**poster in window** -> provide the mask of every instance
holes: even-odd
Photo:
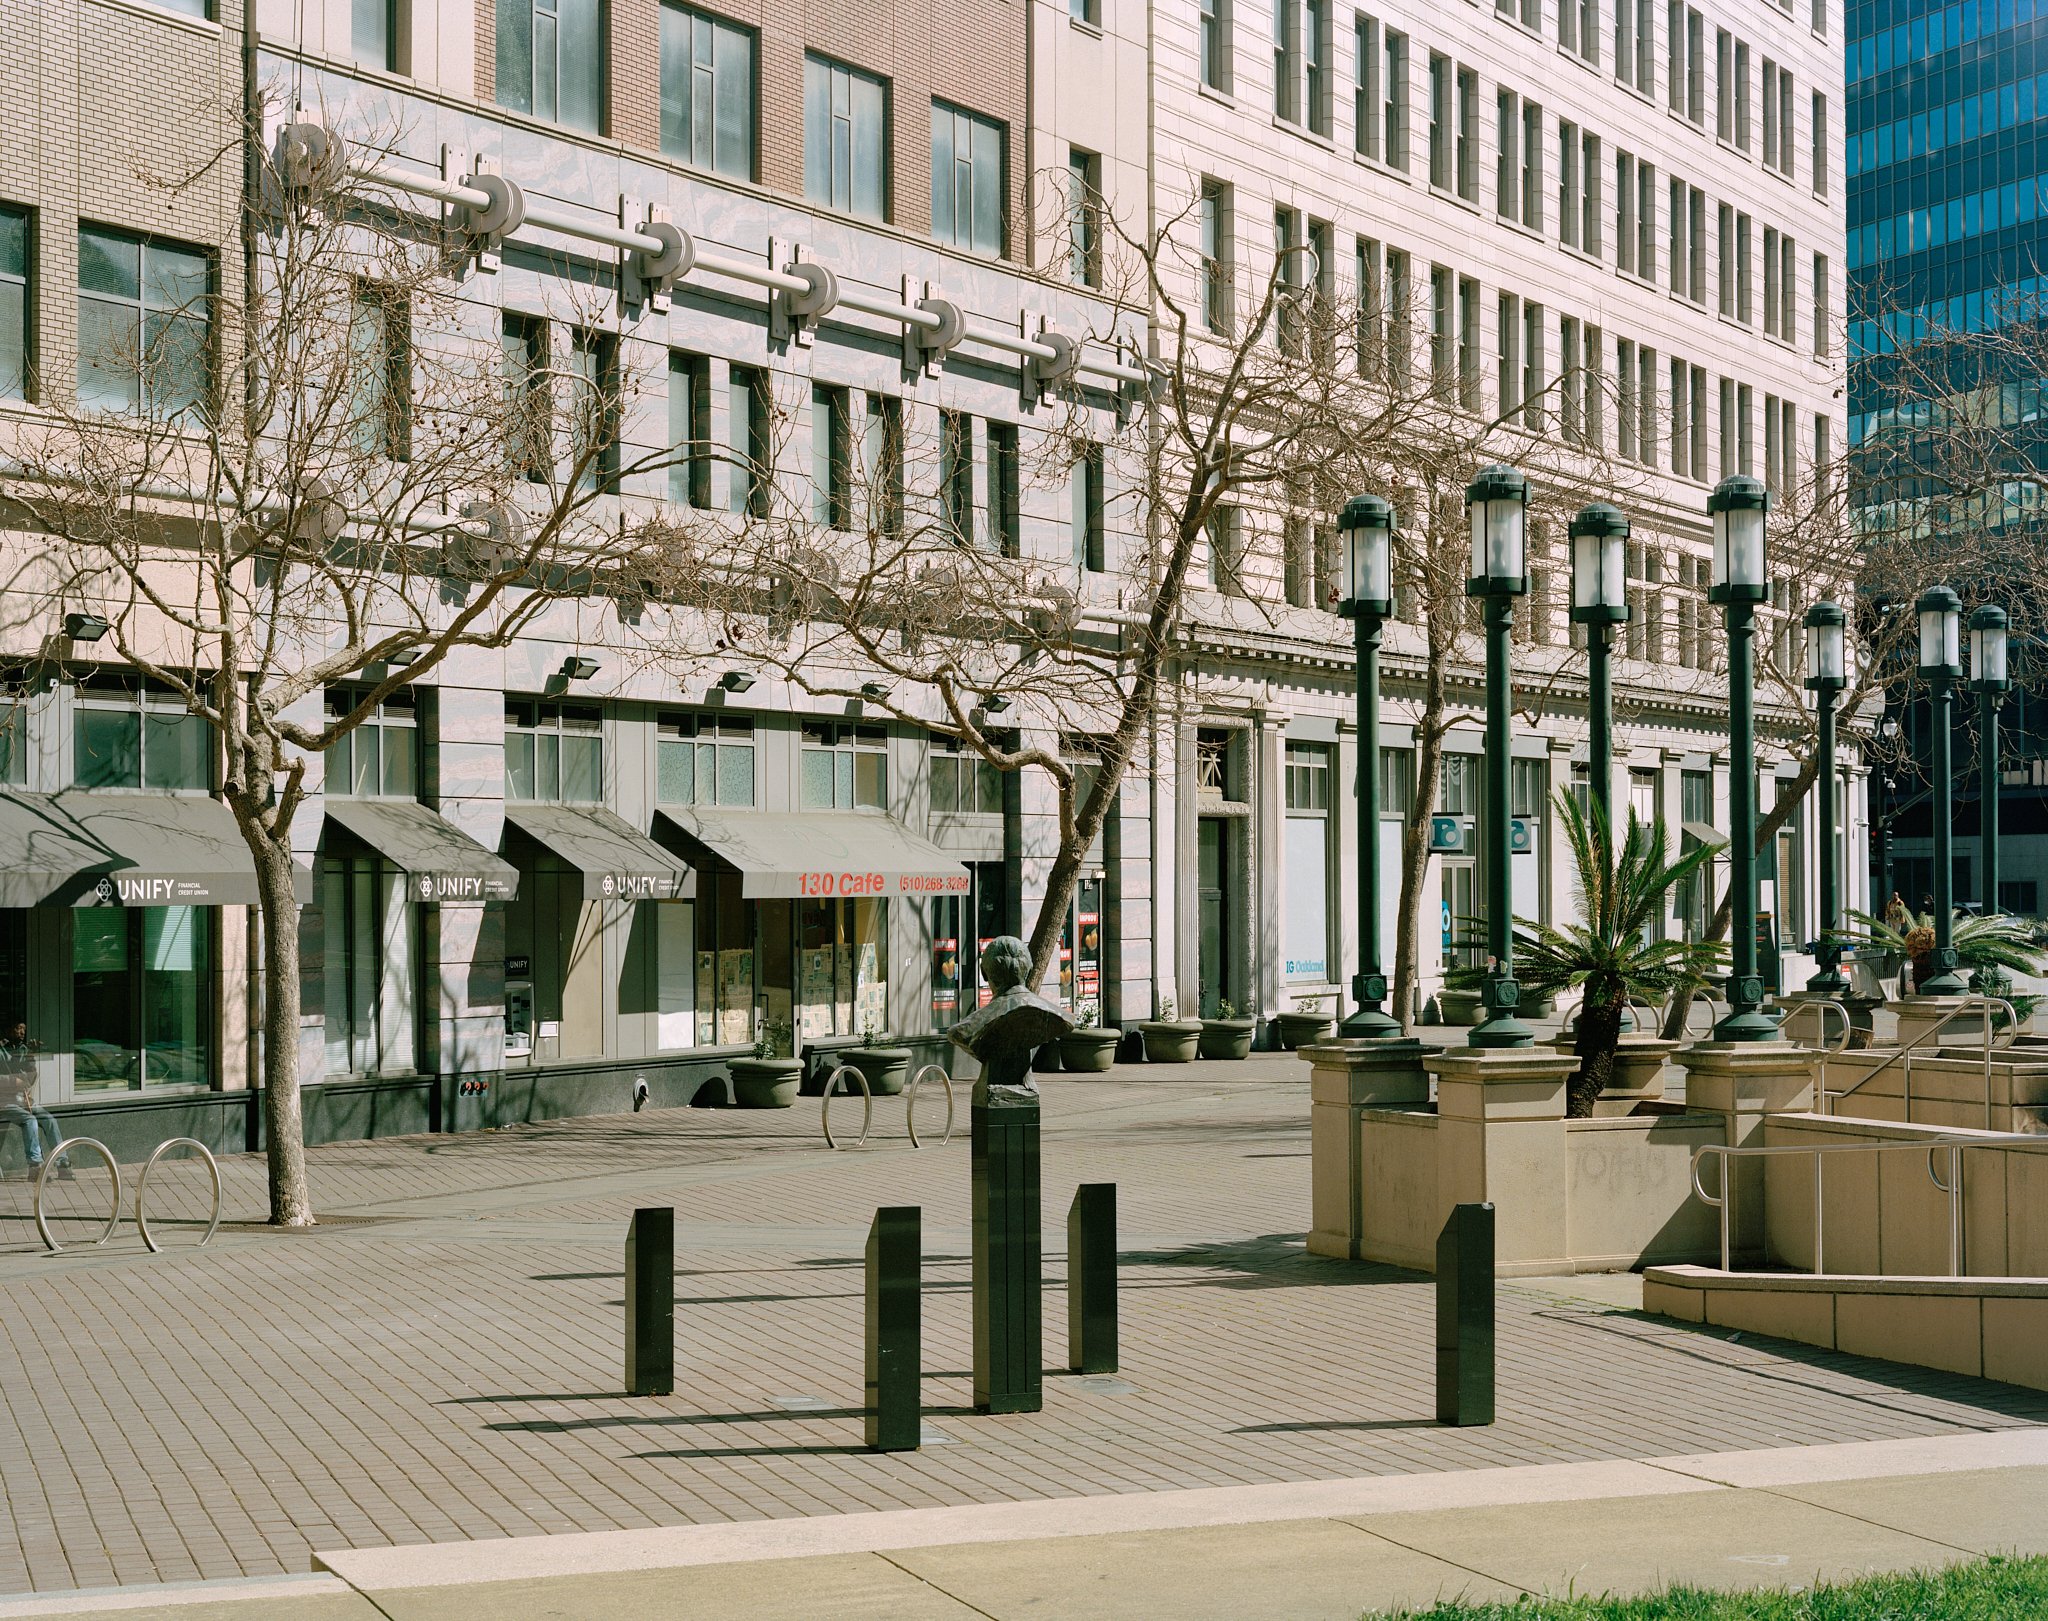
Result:
[[[753,1040],[752,1017],[754,966],[751,948],[722,950],[719,954],[719,1036],[722,1044],[745,1044]]]
[[[718,1040],[716,1020],[717,998],[716,959],[714,951],[701,950],[696,953],[696,999],[698,1040],[700,1044],[712,1044]]]
[[[798,1015],[800,1033],[808,1040],[832,1035],[833,947],[803,948],[799,954]]]
[[[1329,979],[1328,950],[1328,820],[1322,817],[1294,816],[1287,818],[1285,849],[1285,936],[1283,953],[1284,975],[1288,980],[1325,982]]]
[[[931,1008],[936,1022],[942,1027],[951,1023],[959,1004],[959,962],[958,941],[956,937],[946,937],[933,940]]]
[[[872,940],[863,940],[857,947],[856,971],[857,995],[857,1027],[861,1032],[882,1030],[886,1024],[886,982],[881,974],[878,944]]]
[[[1100,943],[1101,933],[1098,912],[1085,911],[1078,914],[1080,940],[1076,968],[1075,994],[1078,1000],[1088,1000],[1098,997],[1100,989]]]
[[[987,1005],[992,999],[992,990],[985,979],[979,979],[977,990],[977,1006]],[[977,941],[976,961],[978,965],[995,936],[980,936]]]

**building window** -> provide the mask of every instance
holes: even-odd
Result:
[[[0,700],[0,783],[13,786],[25,786],[27,778],[27,705],[18,698],[12,701]]]
[[[1104,498],[1104,453],[1102,445],[1091,443],[1085,447],[1075,463],[1071,475],[1072,530],[1076,569],[1099,574],[1106,569],[1106,544]]]
[[[1745,325],[1754,322],[1753,260],[1754,254],[1753,222],[1749,215],[1739,213],[1736,217],[1736,319]]]
[[[1205,87],[1226,93],[1230,90],[1230,9],[1227,0],[1200,0],[1200,28],[1199,43],[1201,84]]]
[[[389,72],[399,72],[396,0],[351,0],[351,48],[353,59],[358,64]],[[203,4],[193,14],[203,15]]]
[[[1274,117],[1287,122],[1300,122],[1299,104],[1301,0],[1273,0]]]
[[[415,1068],[414,1034],[417,1018],[415,999],[419,933],[418,912],[406,889],[406,874],[371,854],[329,853],[322,859],[322,905],[324,1013],[326,1068],[328,1074],[369,1075],[410,1072]]]
[[[1331,749],[1327,744],[1286,742],[1285,748],[1285,938],[1283,942],[1283,977],[1296,981],[1326,982],[1330,975],[1330,931]]]
[[[657,799],[660,804],[695,805],[748,808],[755,804],[755,732],[751,716],[662,712],[657,721]]]
[[[1431,316],[1430,338],[1432,387],[1441,397],[1450,397],[1455,384],[1456,350],[1453,273],[1444,266],[1433,266],[1431,272]]]
[[[1099,0],[1070,0],[1070,17],[1075,21],[1093,27],[1100,27],[1100,9]]]
[[[713,456],[711,421],[711,385],[709,361],[703,357],[672,350],[669,355],[668,408],[671,461],[668,470],[668,498],[676,504],[706,510],[711,504],[710,473]]]
[[[1291,357],[1299,357],[1306,312],[1301,292],[1307,281],[1302,219],[1299,209],[1283,206],[1276,209],[1274,237],[1276,264],[1274,312],[1279,346],[1282,353]]]
[[[564,704],[526,699],[507,699],[505,709],[505,781],[508,800],[600,804],[603,799],[603,757],[602,712],[597,706]]]
[[[1429,118],[1428,141],[1429,184],[1439,189],[1450,190],[1452,182],[1452,65],[1448,57],[1433,52],[1429,59]]]
[[[755,74],[753,32],[685,6],[669,4],[662,6],[660,41],[661,150],[694,166],[746,180],[754,178]]]
[[[1310,131],[1327,139],[1331,135],[1333,126],[1332,63],[1334,48],[1330,0],[1305,0],[1304,33],[1306,120]]]
[[[199,248],[82,225],[79,230],[79,403],[86,410],[147,413],[170,418],[203,411],[210,379],[210,264],[208,254]]]
[[[1752,83],[1750,65],[1750,46],[1745,42],[1736,39],[1733,46],[1733,108],[1734,144],[1744,153],[1751,151],[1752,131]]]
[[[939,241],[992,257],[1001,255],[1004,248],[1004,133],[1001,125],[978,115],[934,101],[932,115],[933,232]]]
[[[773,407],[770,376],[765,369],[733,365],[729,371],[729,430],[733,460],[730,472],[730,508],[754,518],[767,518],[772,510],[774,474]]]
[[[812,390],[812,519],[818,526],[844,531],[852,527],[851,404],[846,388],[814,383]]]
[[[498,104],[538,118],[593,132],[600,128],[604,77],[603,11],[600,0],[497,0],[495,85]]]
[[[1812,259],[1812,305],[1813,353],[1816,358],[1826,358],[1831,354],[1830,269],[1829,256],[1815,253]]]
[[[975,541],[973,419],[963,412],[941,411],[940,476],[942,515],[948,535],[957,545],[970,546]]]
[[[546,321],[507,310],[502,317],[502,355],[507,407],[506,436],[507,465],[518,478],[545,483],[551,476],[553,419],[549,381],[548,330]]]
[[[1780,234],[1774,227],[1766,226],[1763,233],[1763,281],[1764,331],[1767,336],[1780,336]]]
[[[1505,219],[1518,220],[1520,216],[1520,156],[1521,128],[1519,96],[1504,88],[1497,92],[1496,213]]]
[[[1438,811],[1444,815],[1467,816],[1476,814],[1481,794],[1482,760],[1480,756],[1444,752],[1440,757]]]
[[[82,907],[72,910],[72,1011],[75,1093],[180,1085],[203,1086],[213,1081],[214,1032],[213,957],[214,911],[206,906]]]
[[[1202,182],[1199,203],[1201,301],[1203,324],[1213,333],[1227,335],[1230,330],[1230,191],[1224,183],[1205,177]]]
[[[1828,192],[1829,157],[1828,102],[1824,93],[1815,90],[1811,96],[1810,164],[1813,190],[1816,195],[1826,196]]]
[[[28,284],[30,240],[30,216],[23,210],[0,207],[0,399],[27,399],[29,307]]]
[[[801,808],[808,810],[887,809],[887,727],[882,725],[807,721],[803,726],[800,764]]]
[[[867,522],[873,534],[886,537],[900,537],[903,527],[904,501],[904,425],[901,399],[872,393],[867,396],[862,448],[862,476],[867,504]]]
[[[1479,86],[1476,72],[1462,67],[1457,71],[1456,194],[1467,202],[1477,202],[1477,176],[1479,145]]]
[[[1404,389],[1409,381],[1413,343],[1412,276],[1410,255],[1406,252],[1389,249],[1386,254],[1385,285],[1388,316],[1388,382],[1395,387]]]
[[[1066,219],[1070,278],[1077,284],[1092,287],[1101,286],[1102,262],[1101,176],[1099,155],[1077,147],[1069,148]]]
[[[1002,556],[1013,558],[1021,556],[1021,465],[1018,430],[1014,424],[991,421],[986,422],[988,466],[989,529],[991,543]]]
[[[1242,514],[1238,508],[1228,503],[1217,503],[1211,510],[1207,523],[1208,553],[1208,577],[1210,586],[1222,595],[1244,596],[1240,571],[1242,552]]]
[[[964,747],[958,738],[934,734],[930,741],[930,777],[931,809],[934,814],[967,814],[1000,815],[1002,811],[1002,773],[977,752]]]
[[[570,455],[576,487],[585,492],[616,493],[619,468],[619,428],[622,402],[620,385],[618,337],[614,334],[576,327],[571,333],[568,356],[570,383]]]
[[[808,53],[805,59],[805,195],[812,200],[846,212],[878,219],[886,216],[887,86],[882,79]]]
[[[1599,56],[1599,37],[1600,31],[1599,0],[1558,0],[1558,25],[1559,43],[1562,49],[1597,67]]]
[[[1459,281],[1458,370],[1459,403],[1466,411],[1480,410],[1480,391],[1479,384],[1481,357],[1480,316],[1480,286],[1476,279],[1460,277]]]
[[[405,461],[410,454],[411,399],[411,346],[409,313],[402,290],[360,282],[354,290],[350,330],[353,389],[352,411],[355,442],[365,455]]]
[[[392,693],[370,714],[328,748],[324,756],[324,792],[329,795],[418,799],[421,773],[416,689],[403,686]],[[330,689],[325,700],[328,723],[347,719],[360,703],[362,694],[344,689]]]
[[[90,789],[207,790],[212,787],[212,738],[206,720],[190,712],[182,698],[169,689],[154,687],[133,677],[97,672],[77,686],[73,711],[73,786]]]

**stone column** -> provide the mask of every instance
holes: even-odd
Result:
[[[1360,1119],[1363,1109],[1427,1105],[1430,1081],[1422,1062],[1442,1050],[1414,1039],[1330,1042],[1296,1050],[1311,1065],[1312,1229],[1306,1244],[1311,1253],[1355,1260],[1362,1257],[1365,1164]]]
[[[1497,1211],[1497,1270],[1505,1276],[1559,1273],[1571,1271],[1567,1207],[1566,1080],[1576,1067],[1576,1057],[1543,1047],[1479,1049],[1466,1046],[1424,1058],[1423,1068],[1436,1078],[1438,1095],[1436,1226],[1459,1204],[1492,1203]]]
[[[1761,1146],[1767,1114],[1808,1111],[1814,1108],[1816,1053],[1789,1042],[1700,1042],[1680,1052],[1675,1060],[1686,1072],[1685,1097],[1689,1111],[1720,1114],[1724,1123],[1723,1140],[1730,1147]],[[1763,1160],[1731,1161],[1723,1202],[1731,1198],[1731,1254],[1738,1267],[1745,1252],[1755,1259],[1765,1239]],[[1713,1171],[1705,1169],[1701,1180],[1711,1193],[1714,1189]]]

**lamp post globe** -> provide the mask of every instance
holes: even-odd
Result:
[[[1809,947],[1817,967],[1806,990],[1828,996],[1843,994],[1849,987],[1839,968],[1843,946],[1836,933],[1839,917],[1838,825],[1836,768],[1836,702],[1847,681],[1846,614],[1839,605],[1825,600],[1810,607],[1803,622],[1808,634],[1806,687],[1816,695],[1818,737],[1816,791],[1819,826],[1819,933]]]
[[[1626,545],[1631,531],[1628,517],[1611,505],[1595,502],[1583,507],[1570,522],[1572,597],[1571,620],[1587,628],[1590,793],[1604,812],[1611,814],[1612,768],[1612,702],[1610,660],[1614,627],[1631,619],[1625,579]]]
[[[1952,707],[1954,686],[1960,675],[1960,600],[1953,590],[1939,585],[1924,592],[1915,605],[1918,618],[1919,670],[1929,687],[1932,790],[1934,794],[1932,836],[1935,945],[1931,954],[1932,975],[1918,985],[1923,996],[1960,996],[1967,990],[1957,972],[1958,958],[1953,944],[1952,761]]]
[[[1471,546],[1467,594],[1483,599],[1486,632],[1485,827],[1488,968],[1482,995],[1486,1017],[1470,1034],[1470,1045],[1481,1048],[1529,1046],[1534,1033],[1516,1017],[1520,993],[1513,974],[1510,799],[1511,749],[1510,639],[1514,598],[1526,592],[1527,481],[1518,470],[1497,464],[1483,467],[1466,490]]]
[[[1981,898],[1986,916],[2001,912],[1999,847],[2002,773],[2000,767],[1999,713],[2007,687],[2008,622],[2004,609],[1988,604],[1975,609],[1968,622],[1970,650],[1970,684],[1979,696],[1980,767],[1979,772]]]
[[[1358,829],[1356,834],[1358,966],[1352,982],[1356,1007],[1340,1024],[1338,1035],[1347,1040],[1385,1040],[1401,1036],[1401,1025],[1384,1011],[1388,988],[1381,955],[1380,928],[1379,688],[1378,657],[1384,620],[1392,611],[1392,542],[1396,514],[1390,503],[1372,494],[1352,496],[1339,515],[1346,593],[1339,610],[1353,619],[1355,629]]]
[[[1756,849],[1756,758],[1753,701],[1754,620],[1756,605],[1767,599],[1766,522],[1771,497],[1763,484],[1745,474],[1721,480],[1709,497],[1708,509],[1714,530],[1709,600],[1723,606],[1727,633],[1730,713],[1730,783],[1731,965],[1726,988],[1729,1011],[1714,1027],[1714,1040],[1726,1042],[1774,1040],[1778,1025],[1762,1012],[1763,986],[1758,971]]]

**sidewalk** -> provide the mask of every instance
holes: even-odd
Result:
[[[2048,1429],[1971,1436],[1088,1499],[322,1555],[330,1575],[109,1597],[0,1601],[0,1621],[62,1615],[78,1621],[466,1621],[470,1618],[737,1621],[1064,1621],[1113,1615],[1121,1621],[1351,1621],[1363,1612],[1463,1598],[1646,1592],[1677,1581],[1715,1588],[1785,1587],[1944,1564],[1990,1552],[2048,1553]]]
[[[148,1255],[129,1226],[103,1249],[41,1255],[28,1236],[0,1261],[0,1437],[0,1596],[305,1574],[318,1554],[472,1543],[494,1562],[529,1538],[773,1525],[774,1546],[867,1515],[1089,1504],[1089,1519],[1206,1490],[1303,1488],[1320,1483],[2025,1429],[2048,1422],[2048,1394],[1643,1317],[1634,1277],[1520,1280],[1499,1287],[1499,1423],[1481,1431],[1433,1424],[1434,1285],[1415,1273],[1308,1257],[1307,1066],[1285,1055],[1045,1081],[1046,1403],[1040,1414],[988,1420],[970,1412],[967,1141],[910,1150],[899,1100],[878,1100],[870,1147],[836,1154],[822,1146],[816,1099],[784,1111],[653,1111],[462,1136],[336,1144],[309,1156],[321,1227],[304,1235],[228,1227],[209,1248]],[[884,1457],[861,1446],[861,1251],[875,1207],[906,1202],[924,1208],[926,1447]],[[1112,1378],[1064,1374],[1064,1220],[1076,1183],[1118,1184],[1122,1366]],[[622,1237],[639,1205],[677,1211],[677,1391],[667,1399],[622,1394]],[[224,1160],[231,1221],[261,1215],[261,1162]]]

